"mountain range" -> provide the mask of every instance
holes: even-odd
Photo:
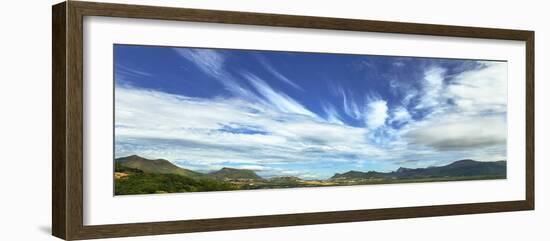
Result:
[[[366,172],[356,171],[351,171],[341,174],[337,173],[329,179],[335,180],[338,179],[403,179],[426,178],[460,177],[487,176],[506,176],[506,161],[486,162],[475,161],[468,159],[460,160],[447,165],[441,166],[422,168],[406,168],[402,167],[393,172],[382,172],[370,171]]]
[[[342,180],[365,179],[410,179],[433,178],[458,177],[493,176],[506,176],[506,161],[486,162],[475,161],[468,159],[453,162],[447,165],[423,168],[407,168],[403,167],[391,172],[385,172],[369,171],[365,172],[352,170],[344,173],[337,173],[327,180],[333,181]],[[115,162],[125,167],[138,169],[146,173],[169,174],[176,174],[193,178],[211,178],[221,180],[240,180],[260,181],[266,180],[258,175],[252,170],[224,167],[217,171],[206,173],[202,173],[179,167],[164,159],[148,159],[135,155],[115,159]],[[281,182],[284,181],[301,181],[296,177],[272,177],[273,181]]]
[[[456,161],[447,165],[423,168],[408,168],[402,167],[390,172],[383,172],[369,171],[365,172],[352,170],[344,173],[336,173],[330,178],[322,180],[304,180],[294,176],[279,176],[267,178],[263,178],[252,170],[224,167],[218,170],[207,173],[199,172],[179,167],[164,159],[148,159],[135,155],[115,159],[115,186],[114,195],[147,194],[217,191],[305,187],[367,185],[397,183],[431,182],[446,181],[473,180],[502,179],[506,178],[506,161],[488,162],[481,162],[467,159]]]

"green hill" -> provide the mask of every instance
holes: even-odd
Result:
[[[218,191],[235,190],[239,188],[230,183],[222,182],[214,179],[204,178],[193,178],[176,174],[164,174],[152,173],[134,172],[123,178],[115,179],[115,195],[147,194],[166,193],[196,192],[213,191]]]
[[[145,173],[166,174],[175,174],[190,177],[199,177],[204,176],[204,174],[179,167],[166,160],[162,159],[148,159],[135,155],[124,157],[115,159],[115,163],[120,166],[129,168],[138,169]]]
[[[136,155],[125,157],[115,159],[115,172],[124,174],[119,176],[115,176],[115,195],[143,194],[166,193],[194,192],[234,190],[238,188],[233,184],[206,177],[204,174],[178,167],[166,160],[160,159],[153,160],[144,158]]]

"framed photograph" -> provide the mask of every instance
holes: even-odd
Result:
[[[363,221],[528,210],[534,210],[534,32],[530,31],[237,12],[70,1],[53,6],[53,216],[53,235],[69,240]]]

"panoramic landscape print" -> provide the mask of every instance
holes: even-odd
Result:
[[[114,49],[114,195],[149,194],[309,187],[365,185],[506,179],[507,103],[507,62],[499,61],[295,52],[129,45],[115,44]]]

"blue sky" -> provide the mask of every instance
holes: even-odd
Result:
[[[338,172],[353,170],[391,171],[401,167],[423,167],[446,164],[459,159],[469,158],[481,161],[506,160],[506,116],[507,62],[425,58],[267,51],[115,45],[115,157],[136,154],[151,158],[164,158],[182,167],[208,172],[225,166],[251,169],[263,176],[297,176],[308,179],[327,178]]]

